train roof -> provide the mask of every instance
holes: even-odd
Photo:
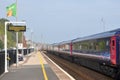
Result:
[[[103,38],[113,36],[117,33],[116,32],[120,31],[120,28],[113,30],[100,33],[88,36],[74,39],[73,38],[72,42],[77,42],[85,40],[94,39]]]
[[[60,45],[67,44],[71,43],[71,40],[67,41],[64,41],[59,43]]]
[[[54,43],[50,45],[56,46],[66,44],[68,44],[72,41],[62,41],[64,42]]]
[[[54,43],[50,45],[55,46],[59,45],[59,43],[58,43]]]
[[[72,40],[67,40],[69,41],[63,41],[58,43],[54,43],[50,45],[56,46],[63,45],[63,44],[67,44],[71,43]]]

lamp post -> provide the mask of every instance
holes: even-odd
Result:
[[[22,41],[21,39],[22,43],[21,41],[22,45],[22,55],[24,58],[24,52],[23,54],[24,48],[24,32],[22,32]],[[24,22],[25,22],[25,20],[21,20]]]
[[[22,32],[22,55],[23,57],[23,52],[24,48],[23,50],[24,46],[23,47],[24,44],[24,39],[23,41],[24,37],[24,32]]]
[[[25,28],[30,30],[30,39],[31,39],[29,44],[30,44],[29,48],[32,48],[33,46],[33,39],[32,41],[33,37],[33,33],[32,29],[28,28]],[[27,49],[27,53],[28,55],[28,51]]]
[[[33,48],[33,31],[31,29],[31,48]]]
[[[33,30],[29,28],[26,28],[30,30],[30,40],[31,38],[30,46],[32,49],[33,45]]]

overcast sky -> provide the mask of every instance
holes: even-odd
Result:
[[[102,32],[105,30],[106,31],[111,30],[118,28],[120,28],[120,0],[18,0],[18,21],[25,20],[27,23],[27,28],[29,28],[25,34],[28,39],[30,39],[30,32],[33,31],[33,40],[37,42],[53,43],[58,42],[74,39],[74,38],[86,36]],[[15,2],[15,0],[0,0],[0,18],[6,18],[6,6],[8,6]],[[16,21],[14,17],[10,17],[6,19],[8,19],[12,21]],[[105,29],[104,28],[105,25]]]

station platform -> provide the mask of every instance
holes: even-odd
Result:
[[[64,74],[62,75],[67,76],[62,79],[62,77],[58,76],[56,72],[55,73],[54,68],[51,67],[48,63],[43,56],[43,53],[42,53],[38,51],[36,52],[34,52],[26,56],[25,55],[24,61],[20,61],[17,67],[16,64],[12,65],[8,70],[8,72],[3,75],[4,76],[0,77],[0,80],[72,80],[71,78],[63,73],[60,74]],[[57,70],[57,71],[61,72],[58,70]]]

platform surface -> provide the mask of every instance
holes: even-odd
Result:
[[[13,65],[13,66],[9,68],[9,72],[4,74],[0,79],[1,80],[59,80],[55,73],[54,73],[50,67],[44,59],[40,52],[38,52],[34,53],[36,52],[32,53],[28,55],[27,56],[23,62],[19,62],[19,64],[16,68],[16,65]]]

